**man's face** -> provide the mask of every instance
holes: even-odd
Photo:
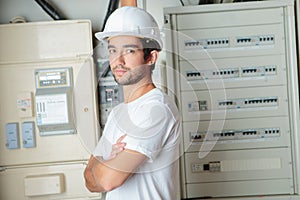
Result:
[[[109,59],[112,72],[117,83],[124,85],[129,85],[137,83],[145,77],[149,70],[149,66],[145,65],[143,49],[141,41],[137,38],[132,36],[116,36],[109,39],[109,43],[108,47],[109,53]]]

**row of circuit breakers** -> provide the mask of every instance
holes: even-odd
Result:
[[[261,195],[294,194],[292,155],[292,139],[294,119],[290,117],[293,110],[292,95],[298,94],[293,85],[297,85],[297,72],[297,66],[290,65],[296,56],[292,54],[296,43],[294,38],[289,36],[289,31],[295,31],[287,25],[287,17],[291,11],[284,3],[266,2],[249,2],[230,5],[211,5],[187,8],[168,8],[164,10],[166,24],[169,29],[166,36],[170,36],[169,43],[172,53],[167,55],[167,65],[173,67],[172,75],[176,86],[173,88],[177,97],[182,115],[183,133],[182,180],[182,198],[246,196]]]

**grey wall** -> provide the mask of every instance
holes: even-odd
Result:
[[[101,30],[103,22],[106,12],[108,6],[109,0],[49,0],[49,2],[54,7],[63,15],[68,19],[90,19],[92,22],[93,31],[97,31]],[[53,19],[45,12],[42,9],[34,0],[0,0],[0,23],[3,24],[8,23],[13,18],[17,16],[23,16],[28,22],[47,21],[52,21]]]

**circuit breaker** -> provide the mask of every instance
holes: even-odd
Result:
[[[300,193],[299,180],[299,109],[294,10],[293,1],[263,1],[228,4],[219,4],[183,7],[164,8],[164,16],[166,31],[168,77],[168,91],[173,94],[178,103],[182,119],[182,126],[181,187],[182,198],[220,198],[271,195],[296,195]]]

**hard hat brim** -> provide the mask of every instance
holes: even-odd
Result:
[[[132,36],[140,38],[148,38],[157,41],[161,49],[162,49],[163,44],[161,39],[159,38],[155,38],[151,35],[148,37],[144,35],[131,32],[101,32],[97,32],[96,34],[95,32],[95,36],[98,40],[102,41],[106,41],[106,42],[111,38],[117,36]]]

